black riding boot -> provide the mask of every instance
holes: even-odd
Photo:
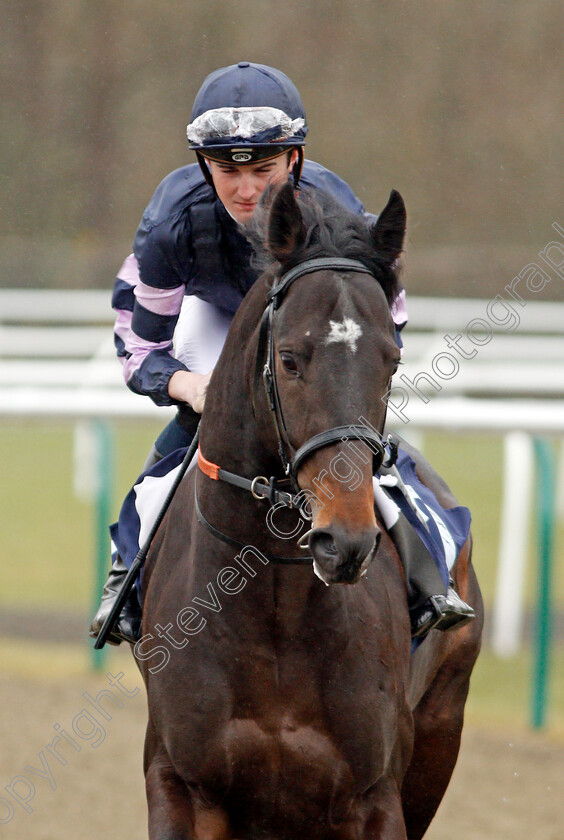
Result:
[[[462,626],[476,617],[473,608],[461,599],[455,590],[452,578],[446,593],[444,583],[433,558],[405,516],[400,512],[397,521],[388,531],[395,545],[405,570],[408,586],[408,599],[410,612],[412,638],[423,639],[432,629],[447,630]]]
[[[138,600],[135,586],[130,592],[119,617],[107,638],[107,642],[114,645],[118,645],[123,641],[135,644],[141,636],[141,609]],[[103,589],[101,604],[91,624],[89,634],[93,638],[97,637],[118,596],[128,571],[121,558],[118,554],[109,573],[108,579]]]
[[[429,597],[417,607],[410,610],[412,638],[423,639],[432,629],[445,630],[456,629],[466,624],[475,618],[475,613],[472,607],[463,600],[454,589],[454,583],[451,579],[446,595],[438,594]]]
[[[454,589],[454,583],[451,577],[445,593],[445,585],[434,559],[405,515],[398,509],[396,522],[387,530],[396,547],[406,574],[412,638],[422,640],[432,629],[449,630],[462,626],[475,618],[474,609],[461,598]],[[396,466],[382,467],[382,473],[393,475],[400,491],[408,502],[410,497]]]
[[[133,587],[112,630],[108,635],[107,642],[114,645],[118,645],[123,641],[134,643],[140,639],[142,611],[137,596],[136,587]],[[118,553],[110,571],[107,582],[104,586],[100,606],[91,624],[89,634],[93,638],[97,637],[118,596],[128,571]],[[176,441],[179,435],[176,429],[178,422],[176,417],[165,429],[150,451],[143,468],[143,473],[163,458],[163,454],[157,446],[162,437]],[[170,430],[175,430],[172,435]]]

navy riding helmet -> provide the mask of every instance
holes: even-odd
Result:
[[[302,149],[308,129],[304,110],[298,90],[289,78],[279,70],[264,65],[247,62],[240,63],[216,70],[206,78],[195,99],[187,132],[190,148],[196,152],[201,167],[208,182],[211,177],[203,158],[242,165],[270,159],[294,148],[298,148],[299,158],[294,171],[294,180],[298,180],[303,160]]]

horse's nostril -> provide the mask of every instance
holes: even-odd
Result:
[[[309,537],[309,547],[314,555],[323,555],[327,557],[335,557],[338,553],[338,549],[331,532],[321,530],[314,530]]]
[[[374,552],[378,550],[380,543],[382,535],[382,531],[378,528],[375,535]]]
[[[374,554],[378,545],[380,533],[378,528],[370,529],[352,536],[334,526],[331,530],[315,529],[309,534],[308,547],[316,562],[328,564],[332,569],[337,565],[362,563]]]

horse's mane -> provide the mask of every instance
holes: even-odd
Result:
[[[380,284],[390,305],[400,291],[398,262],[391,264],[376,251],[371,229],[376,223],[375,219],[351,213],[330,195],[320,190],[302,188],[297,201],[302,214],[306,234],[305,243],[291,254],[284,266],[286,270],[310,258],[337,256],[358,260],[367,267]],[[245,227],[245,233],[254,249],[253,265],[258,272],[268,275],[279,272],[280,265],[268,250],[267,241],[269,210],[274,188],[267,188],[251,220]]]

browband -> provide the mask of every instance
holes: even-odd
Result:
[[[279,304],[279,298],[284,295],[295,280],[305,275],[321,270],[338,270],[359,272],[369,274],[373,276],[373,274],[362,262],[352,259],[340,257],[320,257],[307,260],[284,273],[273,288],[268,292],[267,299],[269,304],[273,301],[275,310]]]

